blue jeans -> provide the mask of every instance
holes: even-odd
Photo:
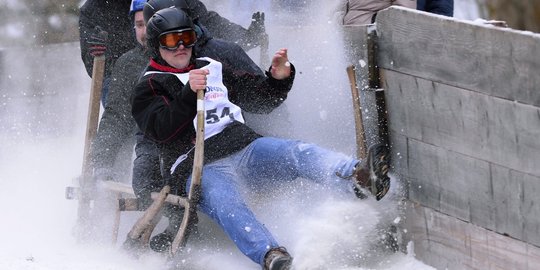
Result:
[[[248,208],[240,191],[246,189],[250,192],[266,191],[274,183],[286,181],[292,181],[299,177],[312,180],[325,185],[337,186],[335,188],[351,187],[350,180],[343,179],[352,176],[354,167],[359,161],[341,154],[324,149],[313,144],[309,144],[297,141],[265,137],[256,140],[242,150],[226,158],[207,164],[203,167],[202,180],[202,194],[198,209],[207,215],[220,226],[241,251],[253,261],[262,265],[267,251],[279,245],[267,228],[257,220],[253,212]],[[190,177],[187,186],[189,190]]]

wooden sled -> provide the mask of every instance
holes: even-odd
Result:
[[[185,246],[189,232],[196,226],[197,220],[196,208],[200,197],[200,191],[204,153],[204,90],[197,90],[197,119],[196,139],[192,177],[189,193],[187,198],[170,194],[170,186],[166,185],[159,193],[153,192],[151,195],[153,202],[146,210],[140,209],[140,205],[131,186],[130,185],[111,181],[101,181],[94,184],[96,189],[113,193],[116,199],[116,203],[112,241],[116,244],[119,227],[121,211],[144,211],[144,214],[136,222],[128,234],[123,246],[129,250],[143,250],[148,248],[150,238],[154,229],[162,217],[162,209],[167,204],[175,205],[185,209],[183,218],[178,232],[172,243],[170,250],[170,256],[173,257]],[[85,198],[84,203],[89,205],[91,200],[98,197],[91,198],[83,188],[68,187],[66,194],[67,199]]]

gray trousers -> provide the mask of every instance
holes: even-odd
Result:
[[[344,12],[343,21],[342,20],[343,25],[356,25],[371,24],[375,14],[379,11],[394,5],[415,9],[417,4],[415,0],[346,0],[341,8]]]

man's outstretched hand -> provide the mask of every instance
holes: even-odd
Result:
[[[288,60],[287,49],[283,48],[278,50],[275,54],[272,59],[271,67],[270,71],[273,78],[279,80],[281,80],[287,78],[291,75],[291,68],[290,64]]]

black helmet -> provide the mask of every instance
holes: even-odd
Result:
[[[146,36],[148,49],[152,57],[156,59],[159,57],[159,36],[164,33],[174,30],[194,30],[195,29],[194,25],[190,17],[184,12],[176,8],[170,7],[172,8],[167,8],[157,11],[150,19],[147,24],[146,31]]]
[[[158,11],[165,8],[175,7],[187,13],[188,16],[192,17],[193,13],[186,0],[149,0],[145,5],[143,9],[143,13],[144,21],[147,23],[154,14]]]

